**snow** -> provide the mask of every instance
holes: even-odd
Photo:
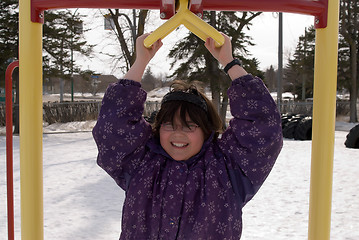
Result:
[[[45,126],[43,138],[44,239],[50,240],[85,239],[101,240],[106,239],[118,239],[121,226],[121,211],[124,198],[124,193],[106,173],[96,165],[97,150],[90,131],[95,122],[91,121]],[[272,172],[263,186],[253,200],[247,204],[243,210],[243,219],[244,223],[242,240],[270,240],[307,239],[309,198],[311,148],[311,141],[297,141],[285,139],[283,149]],[[359,179],[357,175],[359,164],[359,149],[349,149],[344,146],[346,135],[353,125],[338,121],[336,125],[335,139],[331,239],[342,240],[359,240]],[[6,205],[5,136],[0,136],[0,235],[4,240],[7,235]],[[14,167],[15,239],[20,239],[20,208],[19,137],[14,135]]]
[[[282,93],[281,93],[283,101],[284,100],[293,100],[297,98],[298,96],[290,92],[284,92]],[[272,92],[270,93],[273,99],[276,100],[277,100],[277,92]]]
[[[95,95],[94,95],[91,93],[83,93],[75,92],[73,96],[74,100],[77,101],[95,101],[93,100],[101,101],[103,97],[104,93],[98,93]],[[43,94],[42,98],[43,102],[60,102],[60,94]],[[71,94],[69,93],[64,93],[63,96],[63,101],[71,101]]]
[[[154,102],[157,101],[157,102],[161,102],[164,95],[168,93],[170,89],[169,87],[163,87],[161,88],[157,88],[152,90],[147,93],[147,98]]]

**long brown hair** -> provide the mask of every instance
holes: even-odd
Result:
[[[161,108],[157,114],[155,120],[153,127],[154,133],[156,137],[159,137],[159,131],[162,123],[166,122],[170,122],[173,124],[174,117],[179,108],[180,110],[180,119],[183,125],[187,125],[186,116],[188,113],[189,118],[201,128],[204,134],[206,140],[214,131],[215,133],[215,139],[223,131],[221,119],[212,103],[205,95],[200,89],[199,85],[193,82],[189,83],[184,81],[176,80],[171,84],[170,91],[172,92],[176,91],[189,92],[193,92],[193,89],[195,89],[198,95],[204,99],[207,105],[207,111],[197,105],[187,101],[181,101],[175,100],[166,102],[161,105]]]

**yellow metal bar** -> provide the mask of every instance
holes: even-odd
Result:
[[[179,0],[179,5],[177,13],[171,18],[153,32],[144,40],[144,44],[147,48],[151,47],[153,43],[157,41],[158,39],[162,39],[175,29],[182,24],[188,29],[204,41],[209,37],[213,38],[217,47],[223,46],[224,42],[224,37],[214,28],[205,22],[200,18],[193,13],[188,9],[188,0]]]
[[[331,211],[332,191],[333,167],[334,143],[336,99],[337,66],[338,46],[338,38],[339,0],[329,0],[328,13],[328,24],[326,28],[316,30],[315,68],[314,79],[314,103],[313,107],[312,148],[311,176],[310,193],[309,222],[308,239],[313,240],[330,240]]]
[[[144,42],[144,46],[148,48],[150,48],[158,39],[162,39],[165,37],[179,26],[181,25],[182,17],[181,13],[180,15],[175,14],[171,19],[167,21],[162,25],[145,38]]]
[[[19,0],[19,55],[20,113],[20,165],[21,209],[21,230],[22,240],[43,240],[43,188],[42,155],[42,24],[30,22],[30,6],[31,0]]]
[[[183,24],[186,28],[192,32],[204,41],[209,37],[210,37],[215,41],[215,45],[218,47],[222,46],[224,43],[224,38],[221,33],[220,33],[214,28],[210,25],[205,22],[200,18],[191,12],[192,11],[186,10],[187,13],[184,19]]]

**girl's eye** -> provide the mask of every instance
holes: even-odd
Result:
[[[199,126],[195,124],[190,123],[190,124],[187,125],[189,126],[179,126],[181,131],[186,132],[194,132]],[[179,127],[177,126],[173,126],[172,123],[163,123],[162,125],[161,123],[161,128],[166,131],[174,131]]]
[[[161,126],[164,130],[169,131],[174,131],[174,128],[172,124],[170,123],[164,123],[162,124],[161,125]]]
[[[198,125],[194,124],[188,124],[188,126],[183,126],[182,129],[184,132],[193,132],[195,131],[197,127],[199,127]]]

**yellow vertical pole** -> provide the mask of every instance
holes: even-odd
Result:
[[[22,240],[43,240],[43,188],[42,155],[42,24],[31,22],[30,17],[31,7],[30,9],[31,0],[19,0],[19,58],[20,112],[20,177],[21,199],[21,230]]]
[[[326,28],[316,30],[315,68],[314,79],[314,93],[312,143],[311,179],[310,190],[309,222],[308,239],[313,240],[330,240],[331,209],[333,169],[334,141],[335,126],[336,94],[337,70],[338,38],[339,0],[328,0],[328,24]]]

